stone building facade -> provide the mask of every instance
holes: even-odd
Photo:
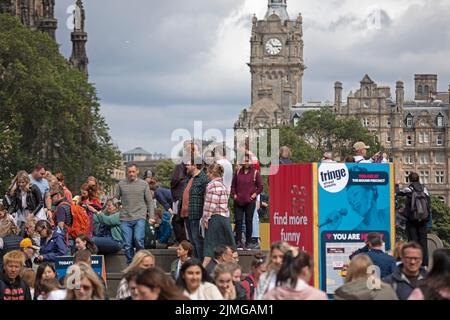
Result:
[[[342,102],[342,83],[335,82],[335,101],[333,106],[334,110],[339,117],[352,117],[360,119],[362,125],[375,134],[390,156],[395,168],[395,180],[402,185],[408,184],[408,174],[413,171],[419,174],[421,182],[425,184],[430,192],[450,204],[450,128],[449,115],[450,85],[447,92],[438,92],[438,76],[427,74],[415,74],[415,85],[414,100],[410,101],[405,100],[405,90],[403,81],[396,81],[395,100],[392,96],[390,87],[384,86],[379,86],[367,75],[361,80],[359,89],[350,93],[345,103]]]

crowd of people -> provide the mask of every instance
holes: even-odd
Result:
[[[284,242],[272,243],[268,257],[262,252],[255,253],[249,271],[244,275],[239,262],[239,251],[244,250],[259,250],[258,218],[267,214],[268,199],[265,194],[258,160],[245,143],[241,146],[242,156],[234,169],[223,147],[216,147],[207,159],[200,154],[198,145],[189,141],[184,144],[183,156],[173,171],[169,189],[161,186],[153,173],[148,171],[139,179],[139,168],[131,162],[126,168],[127,178],[118,183],[113,197],[106,197],[95,177],[88,177],[76,196],[67,187],[62,173],[51,174],[43,165],[37,165],[30,174],[21,170],[14,179],[0,206],[0,245],[2,274],[0,280],[0,300],[99,300],[108,299],[105,281],[91,268],[91,256],[98,254],[106,255],[124,250],[127,263],[115,297],[110,297],[120,300],[325,300],[330,298],[327,294],[311,286],[313,263],[309,254]],[[425,270],[428,255],[420,237],[397,248],[398,261],[384,252],[382,239],[376,234],[370,234],[366,247],[352,255],[345,279],[345,284],[336,290],[334,299],[448,299],[450,295],[450,251],[445,249],[436,250],[433,256],[433,266],[429,271]],[[158,244],[176,248],[177,258],[167,273],[158,267],[156,258],[149,249],[151,239],[156,239]],[[65,277],[59,278],[55,268],[57,257],[73,256],[74,263],[69,269]],[[374,289],[367,286],[368,277],[367,268],[373,265],[379,266],[381,273],[378,286]],[[280,150],[280,164],[292,164],[290,149],[284,146]],[[367,145],[354,144],[358,154],[353,160],[363,161]],[[384,157],[378,154],[370,162],[383,162]],[[229,203],[234,205],[234,221],[231,221]],[[332,162],[331,155],[325,154],[322,162]],[[74,273],[80,276],[75,284],[70,282]],[[411,196],[412,189],[402,191],[405,197]]]

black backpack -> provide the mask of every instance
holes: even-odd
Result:
[[[430,215],[429,202],[429,198],[427,194],[422,190],[417,190],[414,188],[412,188],[411,203],[410,214],[409,219],[413,221],[421,222],[428,219]]]

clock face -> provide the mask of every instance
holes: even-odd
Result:
[[[280,40],[275,38],[272,38],[267,41],[265,48],[268,54],[272,55],[276,55],[280,53],[282,49],[282,44]]]

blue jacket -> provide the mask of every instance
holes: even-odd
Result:
[[[170,223],[170,218],[171,216],[169,212],[164,212],[162,217],[162,221],[159,227],[157,228],[156,233],[156,240],[161,243],[167,243],[172,233],[173,229],[172,225]]]
[[[396,262],[395,258],[387,254],[381,250],[375,249],[371,249],[365,254],[370,257],[373,263],[380,268],[380,277],[383,278],[391,274],[392,274],[396,267]]]
[[[47,242],[47,238],[41,238],[40,255],[44,256],[44,262],[55,262],[56,257],[63,256],[67,255],[67,246],[64,235],[56,229],[53,233],[51,238]]]
[[[426,275],[426,270],[422,267],[420,268],[419,273],[418,279],[415,287],[411,284],[407,277],[402,273],[403,264],[399,264],[396,268],[392,274],[382,279],[382,281],[386,283],[391,285],[400,300],[407,300],[413,290],[421,285],[425,279]]]
[[[158,187],[154,192],[155,197],[158,202],[159,203],[163,206],[166,211],[172,208],[172,195],[170,190],[165,188]]]

